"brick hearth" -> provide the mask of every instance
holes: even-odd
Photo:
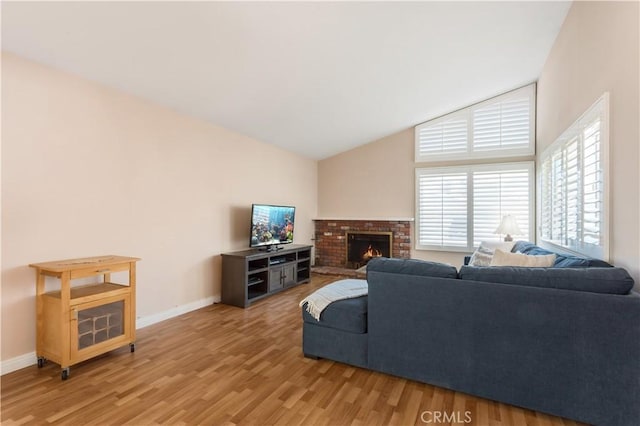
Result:
[[[392,258],[410,258],[412,220],[349,220],[315,219],[315,265],[322,266],[345,268],[347,264],[346,259],[346,252],[347,248],[346,231],[355,232],[363,231],[370,232],[392,232]]]

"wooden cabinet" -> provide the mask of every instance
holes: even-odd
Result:
[[[278,251],[272,252],[260,251],[256,249],[222,254],[222,303],[243,307],[247,307],[253,302],[295,285],[310,282],[310,272],[311,246],[303,245],[291,245]]]
[[[135,304],[136,262],[141,259],[130,257],[110,255],[39,263],[28,265],[36,269],[36,325],[37,329],[36,352],[39,367],[43,366],[47,359],[59,364],[62,369],[61,376],[63,380],[69,378],[70,366],[122,346],[129,344],[132,353],[135,349]],[[100,276],[102,282],[77,286],[72,286],[72,280],[91,277]],[[128,284],[113,283],[110,274],[120,272],[128,274]],[[57,278],[57,289],[50,291],[45,290],[45,277]]]

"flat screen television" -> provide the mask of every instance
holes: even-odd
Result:
[[[264,249],[268,251],[277,250],[279,244],[288,244],[293,242],[294,234],[295,207],[263,204],[252,204],[251,222],[250,247]]]

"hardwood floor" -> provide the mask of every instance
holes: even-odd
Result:
[[[311,284],[300,286],[266,299],[246,309],[217,304],[138,330],[135,354],[125,347],[72,367],[70,379],[61,382],[59,365],[48,363],[41,370],[34,366],[2,376],[1,389],[1,420],[3,425],[24,424],[124,424],[141,425],[162,424],[191,425],[274,424],[379,425],[440,424],[465,424],[465,411],[469,411],[470,425],[576,425],[573,421],[558,418],[387,375],[324,360],[316,361],[304,358],[301,351],[301,317],[298,302],[314,289],[338,278],[334,276],[313,275]],[[449,417],[434,421],[436,412],[448,413]],[[458,419],[450,417],[459,412]]]

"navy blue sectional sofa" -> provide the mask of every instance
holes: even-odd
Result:
[[[416,260],[374,259],[368,263],[369,296],[331,303],[318,322],[303,309],[303,351],[306,357],[325,358],[583,422],[602,425],[640,425],[640,295],[632,290],[633,281],[625,270],[595,260],[558,256],[554,268],[490,267],[463,266],[459,272],[453,266]],[[529,243],[518,243],[514,250],[542,253],[546,251]]]

